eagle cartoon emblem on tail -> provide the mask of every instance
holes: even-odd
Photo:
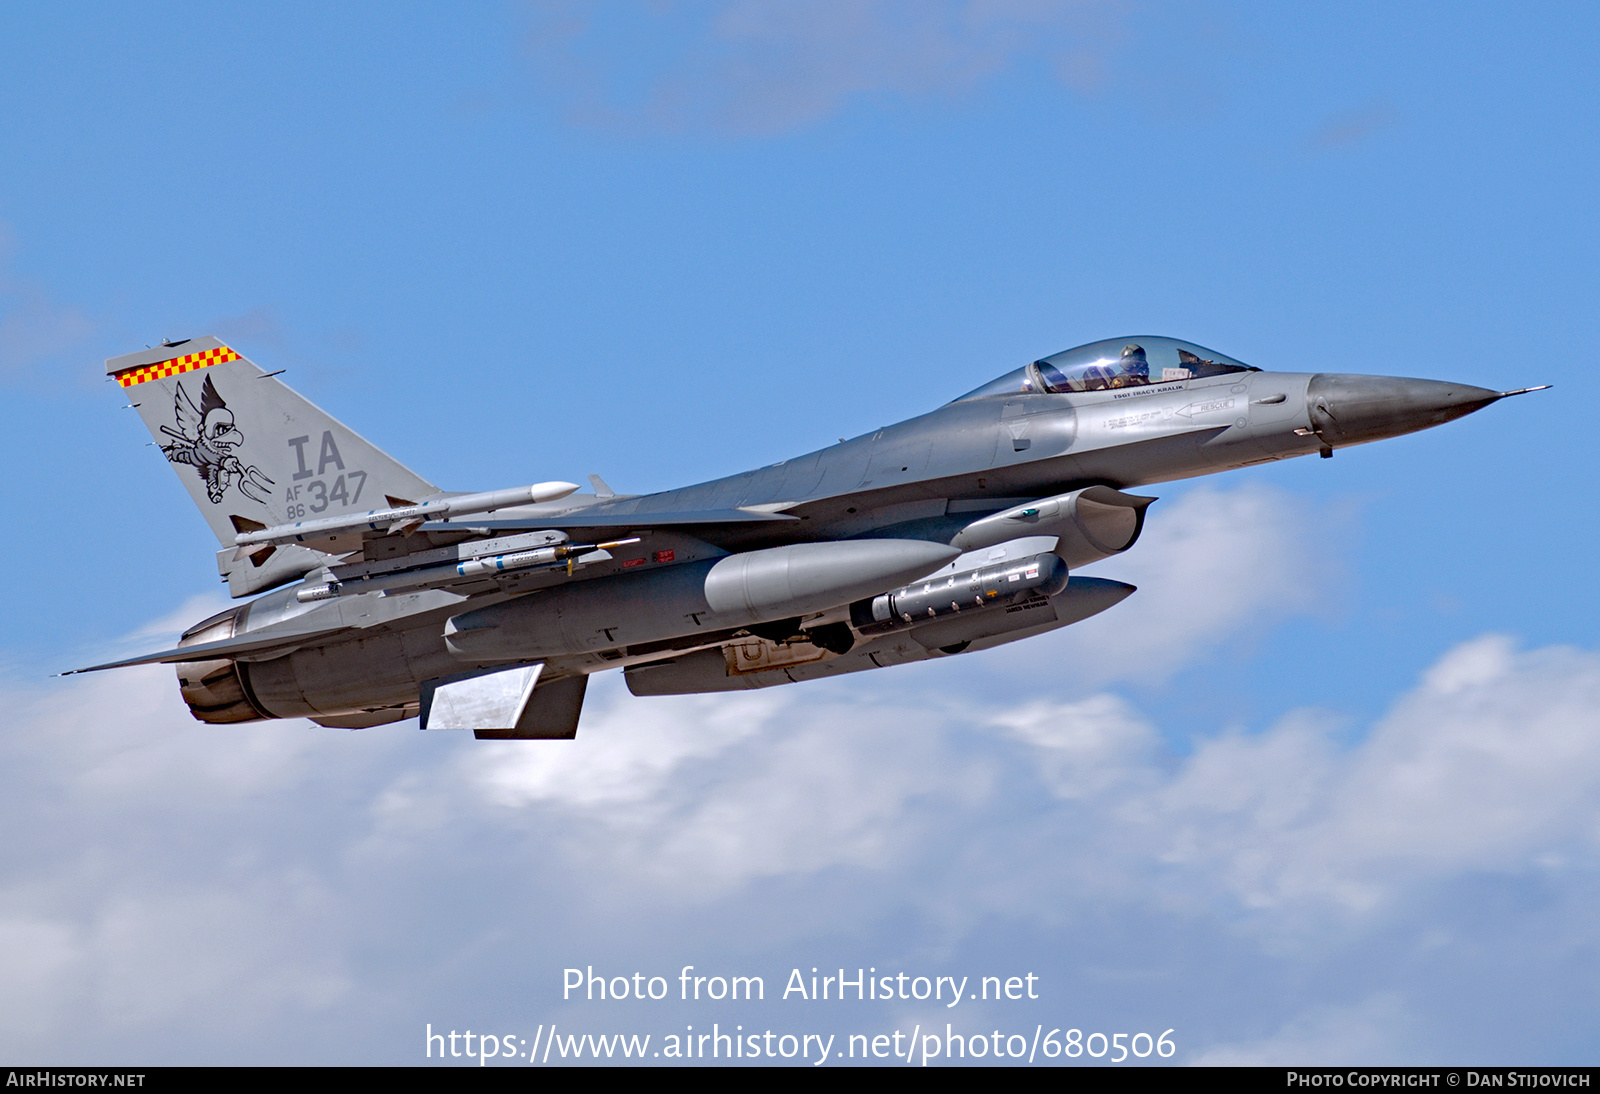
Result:
[[[171,463],[192,465],[204,482],[210,502],[220,503],[229,488],[236,486],[242,495],[259,503],[267,503],[274,482],[253,465],[244,466],[233,452],[245,439],[236,427],[234,415],[217,391],[208,375],[202,386],[198,408],[178,382],[174,404],[177,429],[163,425],[160,430],[174,440],[160,447]]]

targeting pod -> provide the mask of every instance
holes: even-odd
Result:
[[[1057,555],[1046,553],[917,583],[851,605],[852,623],[863,636],[880,634],[955,614],[985,611],[1034,596],[1049,597],[1061,592],[1068,583],[1068,567]]]

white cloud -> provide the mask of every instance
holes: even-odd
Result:
[[[49,695],[12,685],[0,755],[0,822],[12,834],[0,881],[0,1043],[15,1056],[75,1058],[70,1044],[162,1044],[168,1060],[312,1035],[332,1012],[391,1016],[411,997],[477,997],[507,963],[537,979],[551,965],[652,946],[667,956],[754,953],[797,965],[819,935],[868,964],[880,953],[992,954],[1044,966],[1053,985],[1091,999],[1112,983],[1136,983],[1188,1030],[1183,1048],[1212,1060],[1395,1060],[1403,1042],[1414,1056],[1462,1001],[1435,983],[1458,964],[1506,959],[1491,972],[1513,988],[1522,967],[1587,967],[1594,927],[1582,913],[1596,877],[1600,805],[1600,654],[1560,647],[1526,651],[1489,636],[1454,649],[1353,746],[1315,712],[1293,712],[1261,732],[1230,731],[1174,756],[1146,714],[1109,692],[1061,700],[1030,689],[992,707],[947,691],[895,692],[864,679],[736,696],[633,700],[614,677],[597,679],[577,742],[494,743],[392,728],[346,734],[298,722],[211,728],[189,720],[166,668],[51,682]],[[1512,906],[1490,915],[1446,895],[1483,877],[1542,888],[1554,913]],[[1216,1020],[1185,992],[1210,962],[1247,970],[1237,1012]],[[1141,972],[1166,936],[1186,939],[1171,970]],[[547,994],[502,988],[497,1007],[541,1006]],[[1193,511],[1214,513],[1231,502],[1201,497]],[[1317,974],[1330,978],[1326,990],[1296,988]]]
[[[1037,747],[1041,772],[1055,793],[1065,799],[1090,799],[1149,783],[1155,732],[1119,697],[1102,693],[1072,704],[1040,700],[995,714],[990,721],[1014,737]]]
[[[326,1010],[352,987],[343,956],[330,942],[325,920],[337,912],[337,902],[312,879],[295,873],[260,876],[234,888],[202,884],[166,893],[120,892],[100,909],[81,955],[93,977],[93,1004],[112,1025],[161,1028],[176,1020],[238,1033],[286,1008],[314,1013]]]
[[[1305,503],[1277,489],[1260,485],[1226,490],[1203,486],[1188,491],[1168,506],[1158,502],[1147,513],[1146,532],[1128,554],[1097,564],[1095,572],[1137,585],[1140,591],[1103,617],[1102,634],[1084,634],[1080,641],[1096,650],[1100,661],[1127,666],[1141,675],[1160,674],[1215,650],[1229,634],[1246,627],[1261,633],[1288,616],[1316,607],[1314,593],[1326,594],[1338,575],[1320,545],[1319,532],[1326,530],[1326,519],[1307,513]],[[1315,585],[1306,579],[1311,572],[1320,575]]]
[[[147,666],[96,674],[54,686],[53,693],[12,699],[12,707],[35,732],[12,746],[29,752],[42,777],[56,784],[67,798],[104,809],[116,803],[159,803],[163,809],[202,807],[226,800],[298,786],[327,743],[304,731],[299,723],[238,727],[209,726],[194,721],[178,699],[174,670],[169,666]],[[166,790],[182,792],[163,802],[158,795]]]
[[[1158,683],[1180,670],[1229,650],[1238,657],[1238,646],[1292,615],[1326,609],[1326,598],[1336,597],[1342,581],[1342,570],[1326,548],[1337,514],[1309,512],[1303,502],[1270,486],[1252,485],[1223,490],[1203,485],[1151,506],[1140,541],[1126,553],[1092,565],[1090,574],[1134,584],[1138,591],[1111,609],[1075,625],[982,655],[983,672],[1057,681],[1059,687],[1083,691],[1121,680]]]
[[[674,130],[711,129],[743,134],[772,133],[816,122],[858,98],[886,94],[909,98],[962,94],[1025,58],[1038,55],[1050,61],[1062,80],[1082,92],[1099,86],[1107,54],[1124,39],[1127,4],[1116,0],[815,0],[802,6],[775,0],[723,0],[713,5],[627,10],[626,23],[647,22],[655,68],[641,75],[638,55],[606,55],[604,38],[590,33],[602,20],[590,7],[537,5],[530,45],[539,73],[572,100],[574,116],[583,121]]]
[[[132,1031],[186,1027],[192,1039],[223,1030],[250,1037],[263,1020],[324,1008],[351,987],[345,968],[348,924],[340,924],[342,897],[302,861],[292,800],[321,794],[319,767],[334,759],[342,735],[301,722],[222,727],[196,723],[182,706],[171,667],[152,666],[50,681],[41,688],[6,687],[0,825],[14,836],[0,872],[0,966],[9,970],[0,987],[0,1052],[36,1059],[98,1059],[93,1049]],[[142,630],[141,646],[174,629],[169,618]]]
[[[464,759],[468,777],[482,787],[489,801],[513,807],[542,802],[601,808],[608,813],[616,807],[653,800],[678,768],[693,760],[713,757],[755,733],[783,703],[780,695],[758,694],[709,697],[689,696],[648,704],[617,703],[618,695],[593,705],[585,716],[583,737],[577,742],[530,749],[522,742],[487,745],[476,750]],[[615,689],[616,677],[596,678],[603,688]]]
[[[980,762],[953,773],[944,766],[944,725],[891,724],[880,704],[800,704],[788,693],[636,700],[626,697],[615,677],[599,680],[578,742],[532,751],[521,743],[493,746],[465,757],[457,779],[433,789],[441,795],[471,794],[504,809],[533,811],[529,824],[545,829],[556,812],[583,835],[568,844],[640,884],[658,884],[661,893],[703,899],[762,877],[804,873],[842,865],[882,867],[915,836],[918,798],[970,803],[985,796],[989,765]]]
[[[0,991],[0,1026],[21,1037],[43,1037],[55,1032],[67,1014],[65,997],[73,991],[69,979],[84,966],[84,951],[74,931],[64,924],[33,916],[0,917],[0,963],[5,969],[4,989]]]
[[[1525,870],[1540,856],[1571,847],[1592,851],[1600,816],[1600,658],[1589,652],[1559,648],[1520,653],[1504,638],[1489,636],[1459,647],[1443,658],[1354,751],[1342,754],[1315,722],[1295,717],[1258,736],[1230,735],[1204,743],[1169,786],[1135,806],[1151,829],[1173,831],[1163,857],[1222,880],[1247,906],[1272,907],[1299,900],[1332,901],[1349,912],[1372,911],[1401,893],[1464,870]]]
[[[1418,1064],[1432,1059],[1426,1052],[1419,1051],[1416,1024],[1396,994],[1380,993],[1354,1006],[1319,1006],[1286,1021],[1276,1035],[1260,1041],[1209,1047],[1190,1063],[1199,1066],[1281,1067],[1286,1066],[1341,1066],[1356,1061],[1371,1064],[1400,1065]]]

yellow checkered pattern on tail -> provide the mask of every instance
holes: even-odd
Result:
[[[126,388],[152,380],[181,374],[190,371],[239,359],[240,355],[226,346],[216,348],[132,369],[116,374],[116,379],[122,387]]]

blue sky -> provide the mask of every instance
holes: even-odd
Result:
[[[61,1062],[414,1062],[424,1026],[666,1031],[715,1020],[852,1033],[935,1020],[917,1006],[828,1012],[561,1004],[562,967],[737,968],[780,982],[798,965],[1041,975],[1045,999],[973,1015],[974,1027],[1177,1030],[1178,1060],[1593,1062],[1600,779],[1595,467],[1584,391],[1597,338],[1597,15],[1586,5],[1341,5],[708,0],[704,3],[379,6],[59,5],[8,14],[0,46],[0,382],[15,409],[5,643],[0,945],[0,1046],[9,1058]],[[1430,376],[1496,387],[1557,386],[1430,432],[1314,459],[1161,487],[1142,543],[1094,572],[1137,583],[1141,593],[1085,625],[982,655],[743,697],[641,701],[597,680],[578,743],[558,750],[417,734],[410,723],[351,734],[287,722],[222,731],[190,721],[167,669],[62,681],[47,673],[164,641],[219,603],[209,533],[102,372],[103,357],[215,332],[429,478],[458,490],[602,473],[616,489],[642,493],[759,466],[922,412],[1042,354],[1125,333],[1169,333],[1266,368]]]

